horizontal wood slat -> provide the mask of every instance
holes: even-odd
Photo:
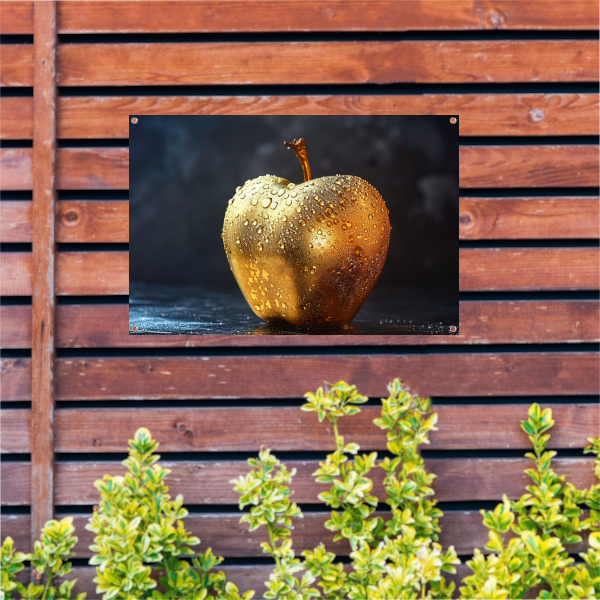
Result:
[[[316,415],[302,411],[297,407],[259,408],[207,408],[145,409],[142,416],[138,409],[60,409],[55,412],[55,451],[62,453],[124,452],[138,427],[143,426],[149,429],[163,452],[209,452],[254,451],[264,445],[276,451],[334,451],[335,443],[326,426],[319,424]],[[438,430],[431,433],[429,450],[528,449],[532,446],[520,426],[520,421],[527,418],[527,405],[441,405],[433,407],[438,416]],[[587,438],[594,436],[600,428],[600,415],[596,404],[559,404],[551,406],[555,422],[548,448],[583,448],[588,445]],[[386,434],[372,423],[382,411],[378,406],[361,407],[362,417],[340,421],[340,434],[359,445],[364,450],[387,450]],[[1,410],[2,453],[30,453],[30,410]],[[464,423],[469,423],[470,436],[464,436]]]
[[[287,340],[276,336],[171,335],[128,335],[128,305],[57,305],[56,346],[62,348],[101,348],[235,346],[247,347],[266,346],[406,345],[486,344],[495,343],[567,343],[600,341],[600,305],[594,300],[555,301],[464,301],[459,304],[460,336],[295,336]],[[4,348],[31,348],[31,306],[0,306],[0,345]]]
[[[481,187],[541,187],[556,186],[579,187],[599,185],[598,168],[599,146],[589,145],[538,146],[460,146],[459,185],[464,188]],[[60,148],[57,152],[57,189],[87,190],[104,189],[127,189],[129,185],[129,148]],[[2,170],[2,190],[31,190],[31,149],[25,148],[0,150],[0,166]]]
[[[2,436],[0,450],[3,453],[31,453],[31,410],[27,409],[18,409],[16,410],[4,410],[0,411],[0,424]]]
[[[471,0],[429,0],[423,3],[407,2],[401,8],[395,0],[330,0],[326,2],[301,0],[259,0],[254,2],[251,12],[243,0],[228,1],[226,5],[217,0],[178,1],[178,10],[173,11],[169,1],[110,2],[106,1],[67,2],[58,4],[58,33],[234,32],[325,31],[371,31],[520,29],[575,30],[598,29],[598,2],[594,0],[570,0],[568,7],[553,0],[537,0],[535,5],[519,0],[505,0],[500,4],[487,0],[475,2]],[[33,5],[32,1],[0,2],[0,34],[33,33]]]
[[[31,358],[0,358],[0,372],[2,376],[2,384],[0,387],[0,401],[7,401],[31,400]]]
[[[600,253],[598,248],[477,248],[477,249],[459,249],[460,262],[459,285],[460,291],[552,290],[597,290],[599,285]]]
[[[0,98],[0,139],[4,140],[25,139],[33,139],[33,98],[20,96],[18,97],[4,97]],[[0,2],[0,12],[3,5],[13,3]]]
[[[216,555],[227,557],[251,557],[264,556],[260,544],[268,539],[268,535],[264,529],[248,533],[246,524],[240,524],[241,513],[231,512],[205,514],[193,512],[185,518],[184,525],[188,531],[201,539],[200,552],[210,547]],[[484,547],[487,543],[489,530],[482,523],[483,516],[475,510],[446,511],[440,521],[441,532],[439,542],[445,548],[453,544],[458,555],[472,555],[475,547],[488,554]],[[295,551],[312,550],[322,542],[328,551],[340,556],[349,556],[350,547],[346,540],[333,543],[333,533],[328,531],[324,524],[330,517],[329,513],[303,512],[303,519],[294,520],[293,545]],[[3,536],[11,536],[18,551],[30,552],[30,540],[23,533],[23,529],[28,526],[30,515],[2,515],[1,520]],[[89,546],[93,543],[94,534],[85,529],[90,516],[86,514],[73,514],[78,543],[73,547],[77,557],[91,557]],[[589,545],[583,541],[568,547],[570,552],[584,551]],[[377,511],[374,515],[389,519],[389,512]],[[507,534],[507,539],[514,536]]]
[[[59,252],[56,256],[56,295],[119,295],[128,294],[129,284],[129,252]],[[3,254],[0,270],[2,277],[2,294],[6,296],[28,296],[32,295],[31,273],[32,265],[31,253],[12,252]]]
[[[10,242],[17,243],[30,243],[32,240],[32,201],[0,201],[0,242],[6,243]]]
[[[459,200],[459,238],[465,240],[504,239],[593,239],[600,237],[600,203],[598,197],[582,197],[480,198],[472,198],[464,197]]]
[[[94,242],[121,243],[129,241],[129,203],[125,201],[61,201],[57,202],[56,221],[56,242],[68,242],[87,243]],[[0,242],[32,242],[31,215],[32,201],[5,201],[0,203]]]
[[[99,242],[122,243],[129,242],[129,203],[125,201],[59,201],[57,205],[56,224],[56,242]]]
[[[33,44],[2,44],[2,66],[0,70],[0,87],[29,87],[33,86]],[[0,2],[3,6],[7,2]]]
[[[343,360],[335,356],[278,356],[141,358],[79,359],[59,359],[56,366],[56,400],[102,399],[235,398],[301,398],[307,390],[315,389],[326,381],[346,380],[354,383],[365,394],[374,396],[385,395],[387,382],[400,375],[413,390],[425,395],[467,396],[496,395],[593,394],[598,392],[599,367],[596,353],[537,353],[393,355],[345,356]],[[438,379],[432,379],[432,373],[444,374]]]
[[[460,147],[459,180],[461,188],[521,187],[580,187],[591,186],[595,187],[599,186],[598,166],[600,155],[598,146],[590,145],[536,146],[494,146],[475,145]]]
[[[239,42],[87,44],[61,44],[57,52],[57,83],[61,86],[186,85],[243,84],[380,84],[401,82],[420,83],[470,83],[551,81],[596,81],[598,77],[598,42],[593,40],[512,40],[507,41],[279,42]]]
[[[120,96],[58,97],[57,129],[59,138],[94,139],[129,138],[129,115],[202,115],[240,114],[249,115],[276,114],[310,114],[314,115],[363,114],[437,115],[460,114],[459,126],[461,135],[470,136],[495,135],[511,136],[518,135],[596,135],[600,132],[598,118],[599,94],[572,93],[522,94],[433,94],[411,95],[322,95],[264,96]],[[32,99],[27,97],[3,98],[0,102],[0,134],[3,139],[32,139]]]
[[[531,480],[523,471],[531,467],[531,460],[523,458],[434,458],[425,460],[426,470],[437,475],[433,487],[438,501],[458,501],[501,500],[503,493],[513,500],[520,497]],[[245,474],[251,469],[244,461],[177,462],[161,461],[161,465],[172,470],[165,480],[169,486],[171,495],[183,494],[186,504],[212,504],[237,505],[240,497],[233,489],[230,480]],[[118,462],[108,461],[96,462],[83,461],[79,462],[57,462],[55,470],[55,505],[91,505],[99,502],[99,493],[92,483],[106,474],[116,475],[123,474],[126,469]],[[27,462],[11,462],[0,463],[2,482],[2,505],[30,505],[30,466]],[[291,486],[295,502],[309,504],[321,503],[317,496],[328,488],[324,484],[317,484],[312,475],[319,465],[316,460],[297,461],[284,461],[289,469],[296,468],[297,473]],[[559,475],[563,475],[578,488],[587,488],[594,484],[593,458],[555,458],[552,466]],[[375,469],[372,473],[374,495],[383,499],[384,493],[382,484],[384,473],[382,469]]]

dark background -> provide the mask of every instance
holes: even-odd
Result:
[[[385,298],[385,312],[393,311],[393,297],[398,294],[411,296],[423,317],[423,306],[418,297],[428,298],[434,318],[436,298],[442,305],[455,307],[454,324],[458,324],[458,238],[456,234],[458,207],[458,123],[452,125],[448,116],[141,116],[136,124],[130,124],[130,281],[169,284],[197,284],[207,291],[219,290],[242,296],[230,270],[220,237],[228,201],[245,181],[266,174],[277,175],[299,184],[303,180],[301,166],[293,151],[286,149],[282,143],[298,137],[305,137],[313,179],[336,174],[359,176],[371,183],[382,195],[388,207],[392,229],[388,257],[379,281],[365,306]],[[132,285],[131,298],[135,298],[141,287]]]

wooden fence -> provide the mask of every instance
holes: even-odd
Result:
[[[589,436],[598,434],[599,249],[598,146],[598,1],[371,0],[227,0],[115,2],[92,0],[79,2],[0,1],[0,31],[2,35],[1,104],[2,378],[2,536],[11,535],[25,551],[51,514],[76,515],[78,588],[94,598],[93,568],[86,565],[91,537],[83,526],[97,498],[93,482],[107,472],[116,474],[128,439],[140,425],[147,426],[161,443],[173,493],[182,493],[193,511],[187,526],[226,560],[227,574],[242,587],[261,589],[269,566],[261,563],[260,532],[249,535],[241,525],[229,479],[246,471],[244,459],[265,443],[298,468],[295,500],[308,506],[294,536],[297,551],[323,542],[343,556],[349,548],[329,541],[310,472],[332,443],[314,417],[298,411],[303,394],[327,381],[347,380],[375,399],[384,395],[386,383],[399,375],[417,392],[433,396],[441,419],[425,459],[438,476],[434,486],[445,511],[442,541],[466,556],[487,541],[477,508],[523,491],[526,439],[518,426],[532,400],[553,406],[556,422],[550,446],[559,451],[556,468],[581,486],[592,482],[591,460],[580,453]],[[460,114],[460,336],[330,337],[128,336],[128,132],[130,114]],[[345,431],[366,449],[385,449],[385,438],[369,424],[378,410],[369,404],[363,417],[347,423]]]

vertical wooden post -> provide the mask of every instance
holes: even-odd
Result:
[[[55,255],[55,202],[56,112],[56,0],[36,0],[34,7],[34,118],[33,141],[33,279],[32,314],[32,409],[31,442],[31,508],[32,540],[37,539],[45,522],[52,518],[54,509],[53,479],[54,457],[54,323],[55,297],[54,275]]]

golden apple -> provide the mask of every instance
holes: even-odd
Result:
[[[283,320],[302,328],[343,326],[354,318],[376,284],[384,265],[388,250],[391,228],[385,203],[378,191],[365,180],[351,175],[335,175],[312,180],[303,138],[284,145],[294,149],[302,165],[305,181],[298,185],[280,177],[267,175],[246,182],[244,186],[238,187],[226,211],[222,237],[231,269],[247,302],[257,316],[269,322]]]

